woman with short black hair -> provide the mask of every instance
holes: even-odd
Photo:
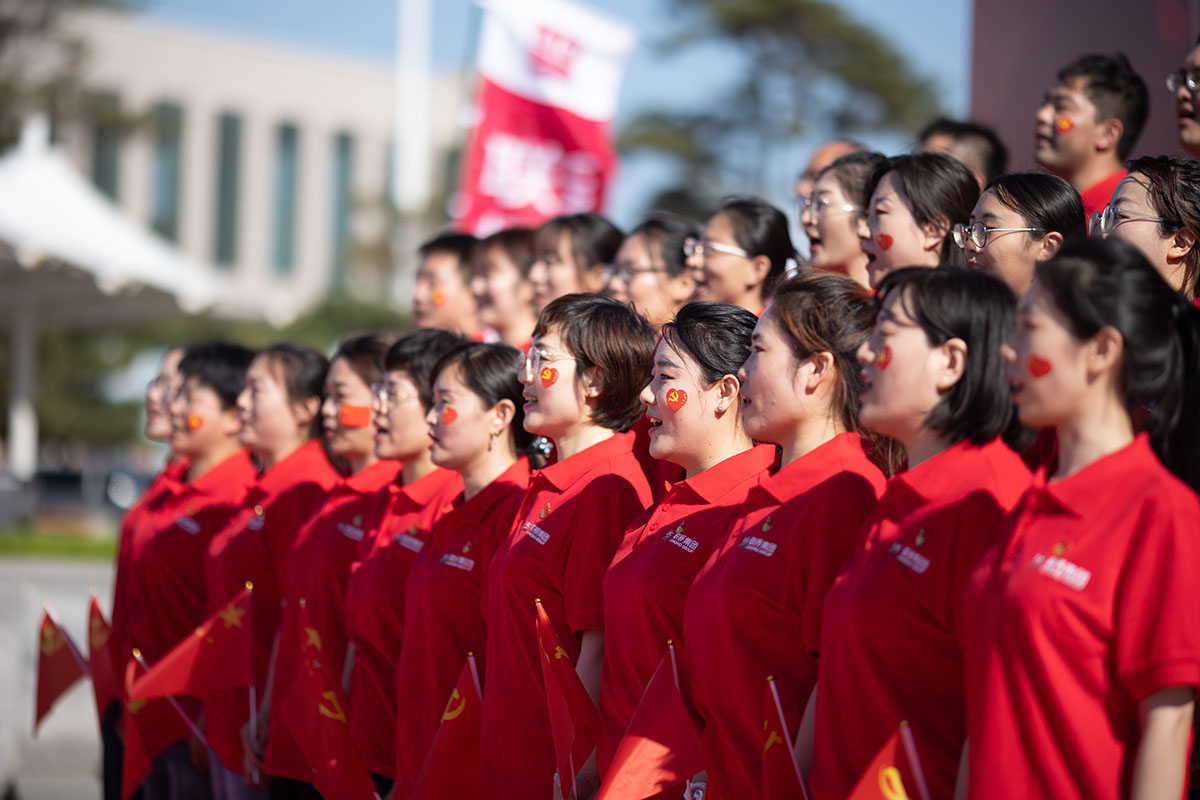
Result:
[[[702,238],[693,244],[689,264],[697,284],[696,298],[717,301],[742,306],[757,316],[761,314],[772,291],[785,277],[789,262],[795,258],[795,249],[790,237],[788,222],[783,212],[760,198],[747,196],[727,197],[707,219]]]

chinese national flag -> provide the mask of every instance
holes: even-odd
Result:
[[[847,800],[929,800],[929,792],[917,756],[910,729],[906,722],[902,722],[898,731],[890,737],[860,778]]]
[[[762,776],[764,797],[770,800],[808,800],[792,745],[788,727],[774,680],[769,676],[766,683],[763,705],[763,727],[764,733],[762,757]]]
[[[122,798],[126,800],[135,793],[150,774],[153,760],[169,746],[190,734],[190,728],[177,709],[165,700],[138,700],[126,699],[123,718],[125,735],[122,780]],[[142,669],[136,658],[127,662],[124,689],[126,697]]]
[[[291,732],[313,771],[313,784],[323,796],[348,800],[369,800],[378,797],[368,770],[352,738],[345,712],[348,705],[340,686],[332,677],[325,662],[320,633],[313,624],[302,599],[299,608],[301,631],[301,662],[303,667],[290,697],[282,700],[286,703],[283,713]]]
[[[618,747],[596,800],[637,800],[653,796],[666,789],[686,783],[691,777],[704,768],[703,748],[696,730],[685,707],[675,680],[672,659],[674,653],[667,653],[651,679]]]
[[[89,615],[89,639],[88,662],[99,719],[103,720],[105,711],[112,701],[123,701],[124,695],[122,683],[118,677],[112,652],[111,637],[111,629],[102,612],[96,595],[92,592]]]
[[[132,685],[130,698],[143,699],[183,694],[201,696],[208,692],[249,686],[254,684],[252,662],[253,638],[250,616],[250,587],[241,592],[156,663]]]
[[[475,800],[479,794],[479,756],[481,716],[481,694],[474,656],[469,654],[454,690],[447,704],[428,754],[409,795],[409,800]]]
[[[553,627],[540,602],[537,602],[537,633],[542,655],[542,672],[560,781],[566,797],[578,770],[585,762],[596,745],[599,732],[599,720],[596,708],[577,674],[568,654],[562,646]]]
[[[56,701],[88,673],[85,663],[78,650],[47,604],[40,623],[34,734]]]

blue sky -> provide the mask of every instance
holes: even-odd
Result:
[[[145,13],[154,17],[390,63],[395,51],[396,6],[393,0],[354,0],[338,4],[320,0],[145,0]],[[591,4],[627,21],[639,31],[639,42],[630,59],[622,88],[618,123],[647,108],[675,107],[712,101],[742,67],[736,51],[713,46],[695,48],[677,56],[663,57],[654,45],[673,30],[671,0],[610,0]],[[884,3],[874,0],[834,0],[851,13],[881,31],[903,52],[920,72],[934,78],[943,93],[942,105],[947,112],[963,117],[968,109],[971,0],[912,0]],[[467,0],[438,0],[434,1],[434,67],[458,68],[473,63],[474,33],[480,11]],[[610,199],[610,213],[623,227],[632,225],[658,182],[670,177],[669,168],[649,157],[626,162]],[[791,182],[816,143],[802,140],[795,147],[796,166],[781,169],[766,194],[782,206],[789,200]],[[895,152],[909,143],[891,136],[865,136],[867,143],[885,152]]]

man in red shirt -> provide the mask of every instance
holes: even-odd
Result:
[[[1105,208],[1116,184],[1127,174],[1122,165],[1134,147],[1148,116],[1149,102],[1147,86],[1122,53],[1111,55],[1084,55],[1058,72],[1058,85],[1047,91],[1035,117],[1035,157],[1039,166],[1071,183],[1081,195],[1086,217]]]

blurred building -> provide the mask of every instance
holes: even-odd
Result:
[[[71,22],[87,47],[84,73],[93,109],[88,122],[59,132],[59,138],[83,173],[127,211],[196,258],[216,265],[222,274],[218,313],[263,317],[281,324],[315,304],[332,288],[408,305],[387,249],[395,71],[392,65],[121,14],[82,15]],[[466,85],[460,74],[434,77],[427,114],[414,110],[412,119],[430,125],[431,158],[438,176],[461,145],[460,119]],[[400,242],[395,251],[410,254],[418,242]]]

